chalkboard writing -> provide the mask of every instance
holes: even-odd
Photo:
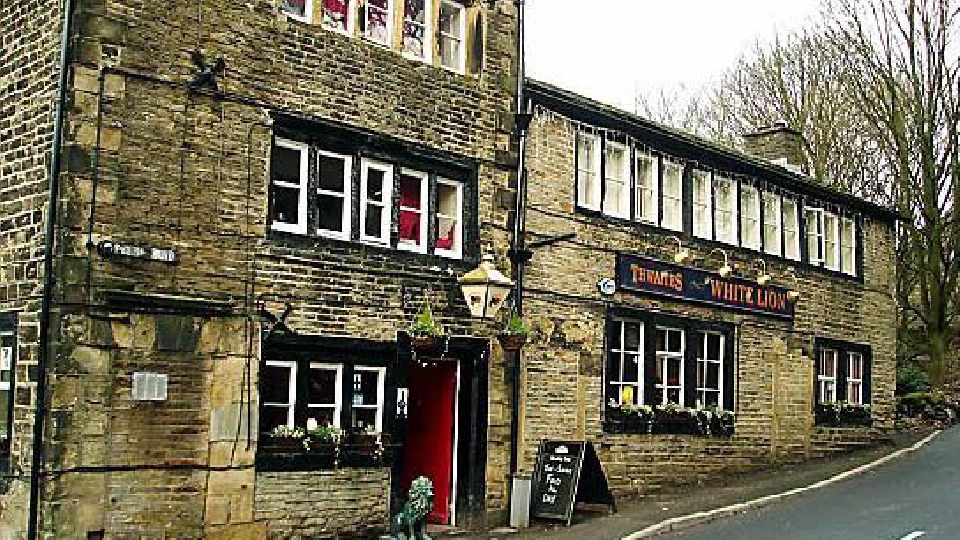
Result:
[[[564,520],[569,524],[575,502],[585,447],[585,442],[555,441],[543,440],[539,447],[532,489],[531,516]]]

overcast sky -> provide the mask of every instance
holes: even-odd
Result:
[[[714,80],[757,40],[769,42],[776,33],[785,33],[798,28],[818,14],[820,0],[526,0],[528,75],[616,106],[632,111],[636,91],[655,92],[661,87],[675,88],[681,83],[693,88]]]

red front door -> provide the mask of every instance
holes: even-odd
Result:
[[[411,363],[409,374],[409,396],[403,482],[403,489],[408,489],[411,481],[421,475],[430,478],[434,487],[434,505],[428,519],[431,523],[449,524],[452,481],[454,414],[456,387],[456,363],[447,361],[422,366],[416,362]]]

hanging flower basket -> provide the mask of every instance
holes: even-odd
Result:
[[[509,352],[515,352],[521,350],[527,340],[527,335],[523,334],[499,334],[498,339],[503,350]]]
[[[444,344],[446,336],[442,328],[436,321],[433,316],[429,303],[425,303],[422,310],[408,330],[410,337],[411,348],[419,354],[434,352],[440,350]]]
[[[418,353],[425,353],[434,352],[441,349],[443,338],[442,336],[426,335],[411,335],[410,338],[411,348]]]

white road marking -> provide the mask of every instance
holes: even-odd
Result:
[[[914,540],[921,537],[921,536],[925,535],[925,532],[921,531],[915,531],[902,538],[901,540]]]

